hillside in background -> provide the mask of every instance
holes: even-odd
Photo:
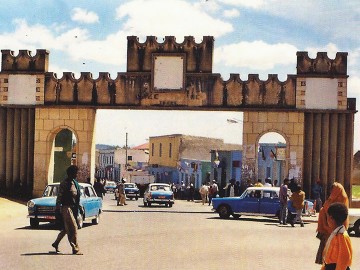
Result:
[[[99,150],[111,150],[116,148],[117,146],[102,144],[96,144],[96,149]]]

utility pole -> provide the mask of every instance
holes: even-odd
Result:
[[[125,152],[125,174],[127,171],[127,164],[128,154],[127,156],[128,142],[127,144],[128,140],[128,134],[126,131],[126,137]]]

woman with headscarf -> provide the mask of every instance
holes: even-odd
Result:
[[[329,206],[333,203],[338,202],[344,204],[349,209],[349,202],[348,197],[343,186],[339,182],[334,182],[331,188],[330,196],[325,202],[320,210],[319,214],[317,232],[317,236],[320,240],[318,251],[316,257],[315,263],[319,264],[323,264],[323,251],[325,247],[327,240],[332,232],[332,230],[328,222],[328,214],[327,214]],[[348,218],[344,223],[346,230],[350,224]]]

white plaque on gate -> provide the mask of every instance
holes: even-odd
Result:
[[[185,59],[185,55],[181,54],[173,55],[168,56],[162,55],[154,55],[153,60],[153,89],[161,91],[162,90],[180,90],[184,89],[184,75]]]
[[[36,75],[24,75],[18,74],[20,75],[9,75],[8,80],[8,99],[7,104],[26,105],[36,105]]]

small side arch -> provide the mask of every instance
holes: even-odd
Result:
[[[48,151],[50,155],[48,167],[48,183],[60,182],[66,176],[65,172],[67,167],[71,165],[76,165],[77,149],[78,137],[75,130],[68,126],[58,126],[49,132],[47,139]]]

